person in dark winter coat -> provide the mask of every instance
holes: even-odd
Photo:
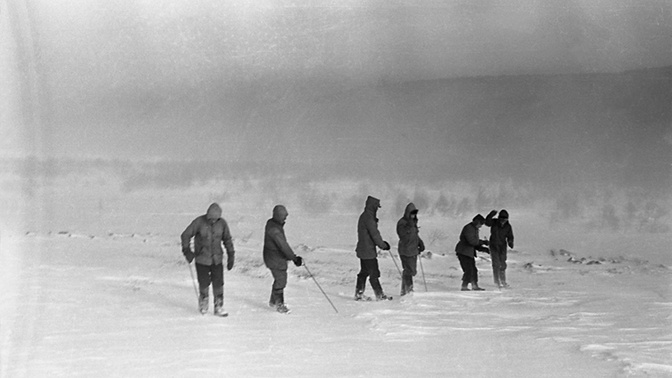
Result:
[[[491,228],[491,233],[489,243],[494,281],[497,286],[501,288],[508,288],[510,287],[506,280],[507,256],[507,246],[514,249],[514,237],[512,227],[508,220],[509,216],[508,212],[504,209],[499,212],[498,218],[494,218],[498,211],[493,210],[486,216],[485,225]]]
[[[401,261],[403,270],[402,277],[401,296],[405,295],[413,291],[413,278],[417,272],[417,260],[418,256],[425,248],[424,243],[419,235],[418,220],[417,216],[418,210],[413,203],[409,203],[406,207],[402,218],[397,223],[397,234],[399,238],[398,251]]]
[[[474,217],[472,221],[463,227],[459,237],[459,241],[455,248],[456,253],[463,271],[462,284],[461,291],[469,291],[468,284],[471,283],[472,290],[482,291],[483,289],[478,286],[478,271],[475,263],[476,251],[486,252],[489,250],[485,247],[489,241],[479,239],[479,230],[486,221],[480,213]]]
[[[356,254],[360,261],[360,271],[357,276],[355,299],[358,300],[369,299],[364,294],[367,276],[375,294],[377,300],[390,299],[384,293],[379,281],[380,273],[378,264],[376,247],[386,250],[390,250],[390,246],[388,242],[383,240],[378,229],[378,220],[376,216],[378,208],[380,208],[380,200],[374,197],[368,196],[366,202],[364,211],[359,218],[357,227],[358,241],[356,247]]]
[[[227,252],[227,270],[231,270],[234,264],[235,252],[229,228],[227,222],[221,217],[222,209],[217,203],[212,203],[207,210],[207,213],[194,219],[181,235],[182,251],[186,259],[190,264],[195,258],[195,263],[200,291],[199,300],[199,309],[202,314],[208,311],[209,287],[211,283],[214,300],[214,312],[218,315],[224,314],[223,307],[223,257],[222,242]],[[194,251],[190,250],[192,237],[194,241]]]
[[[265,228],[263,251],[263,259],[266,266],[271,272],[274,279],[270,297],[269,306],[274,307],[279,313],[286,313],[290,311],[284,303],[284,289],[287,283],[287,275],[288,261],[293,261],[296,266],[301,266],[303,262],[301,257],[296,255],[287,242],[284,230],[284,226],[288,213],[287,209],[282,205],[276,205],[273,210],[272,218],[267,221]]]

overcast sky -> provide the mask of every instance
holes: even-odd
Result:
[[[34,2],[45,48],[43,52],[57,62],[70,63],[75,58],[84,60],[82,64],[95,62],[101,69],[121,73],[137,68],[128,65],[153,63],[144,71],[153,77],[190,78],[200,75],[254,75],[259,74],[324,75],[328,74],[351,77],[389,77],[409,79],[500,74],[615,71],[672,64],[672,2],[664,0],[515,0],[367,1],[213,1],[209,2],[177,1],[42,0]]]
[[[377,92],[371,102],[364,96],[360,104],[349,104],[344,113],[358,109],[350,129],[336,130],[303,124],[312,110],[299,107],[304,97],[333,95],[334,90],[361,87],[372,83],[451,78],[464,76],[612,72],[672,65],[672,0],[561,0],[321,1],[241,1],[35,0],[10,6],[0,0],[0,77],[3,81],[0,125],[4,155],[21,154],[149,158],[236,159],[246,155],[273,155],[276,141],[292,147],[283,152],[301,160],[341,141],[330,157],[354,143],[368,143],[386,130],[404,129],[405,125],[375,125],[371,118],[390,124],[406,112]],[[36,58],[38,73],[32,96],[40,96],[41,124],[31,128],[21,125],[21,114],[26,111],[19,50]],[[411,142],[418,148],[432,144],[441,159],[445,150],[437,136],[440,124]],[[320,110],[339,120],[351,117],[329,108]],[[402,104],[422,99],[425,105],[433,100],[424,93]],[[662,126],[657,122],[652,138],[660,138]],[[390,157],[377,147],[379,161]],[[430,124],[432,113],[418,122]],[[661,114],[659,121],[669,122],[669,114]],[[390,131],[390,141],[398,136]],[[210,151],[197,151],[205,145]]]

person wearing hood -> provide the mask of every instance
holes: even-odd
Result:
[[[380,207],[380,200],[374,197],[368,196],[365,205],[365,209],[359,218],[357,227],[358,241],[356,247],[356,254],[360,261],[360,271],[357,276],[355,296],[355,300],[369,300],[364,294],[367,276],[374,291],[376,300],[393,299],[385,295],[379,280],[380,272],[378,264],[376,247],[386,250],[390,250],[390,246],[388,242],[383,240],[378,229],[378,219],[376,216],[377,212]]]
[[[479,239],[479,230],[486,221],[481,214],[477,214],[470,223],[464,226],[460,234],[458,243],[455,248],[456,253],[463,271],[461,291],[470,291],[468,286],[471,282],[471,290],[478,291],[485,290],[478,286],[478,270],[475,263],[476,251],[488,252],[487,246],[489,241]]]
[[[506,280],[507,256],[507,246],[514,249],[514,237],[512,227],[509,221],[509,215],[507,210],[502,209],[499,213],[498,217],[494,218],[498,211],[493,210],[486,216],[485,225],[491,228],[491,233],[489,241],[494,283],[500,288],[508,288],[510,287]]]
[[[223,257],[222,242],[227,252],[227,270],[231,270],[234,264],[235,252],[231,234],[227,222],[221,217],[223,209],[216,203],[212,203],[208,208],[206,214],[195,218],[183,232],[181,236],[182,251],[188,263],[195,262],[199,287],[199,310],[203,315],[208,311],[209,287],[212,283],[212,288],[214,300],[214,314],[219,315],[225,315],[223,308],[224,283],[223,276]],[[192,237],[194,241],[194,251],[190,250]]]
[[[398,251],[403,270],[402,276],[401,297],[413,291],[413,278],[417,272],[417,259],[419,254],[425,250],[424,243],[419,235],[418,218],[418,210],[413,203],[409,203],[406,207],[402,218],[397,223],[396,230],[399,238]]]
[[[276,205],[273,209],[272,218],[267,221],[265,228],[263,251],[263,259],[266,266],[271,272],[274,279],[272,287],[269,305],[281,313],[286,313],[290,312],[284,302],[284,289],[287,283],[287,275],[288,261],[293,261],[296,266],[301,266],[303,262],[302,258],[294,253],[286,240],[284,226],[288,213],[287,209],[282,205]]]

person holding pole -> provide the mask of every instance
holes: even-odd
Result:
[[[403,217],[397,223],[396,230],[399,238],[398,251],[403,270],[402,275],[401,296],[408,294],[413,292],[413,278],[417,273],[417,265],[418,255],[425,250],[424,243],[419,235],[418,218],[418,210],[412,202],[406,206]]]
[[[302,258],[294,253],[286,240],[284,226],[288,213],[287,209],[282,205],[276,205],[273,209],[272,217],[267,222],[265,228],[263,251],[263,259],[266,266],[271,272],[274,279],[270,297],[269,306],[273,307],[280,313],[287,313],[290,311],[284,302],[284,289],[287,283],[287,271],[288,265],[287,261],[293,261],[296,266],[301,266],[303,262]]]
[[[231,270],[234,264],[235,252],[231,234],[227,222],[221,217],[223,209],[216,203],[212,203],[207,210],[206,214],[195,218],[183,232],[181,236],[182,251],[188,263],[195,261],[199,290],[199,311],[203,314],[208,312],[209,288],[211,284],[214,298],[214,315],[227,316],[223,309],[224,284],[223,273],[223,254],[222,245],[223,243],[227,253],[227,270]],[[192,237],[194,241],[194,251],[190,250]]]
[[[355,300],[371,300],[364,295],[367,276],[375,294],[377,300],[393,299],[385,295],[379,280],[380,272],[377,257],[377,252],[376,247],[389,251],[390,247],[389,243],[383,240],[378,229],[378,219],[376,216],[378,208],[380,208],[380,200],[369,195],[366,200],[364,212],[359,216],[357,228],[358,240],[356,247],[356,254],[360,261],[360,271],[357,276],[355,296]]]

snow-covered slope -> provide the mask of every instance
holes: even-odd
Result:
[[[458,292],[461,272],[454,254],[439,252],[424,255],[422,262],[427,291],[420,273],[416,278],[415,295],[384,302],[354,302],[352,296],[358,263],[351,249],[307,244],[288,219],[288,239],[305,259],[311,272],[339,311],[335,312],[304,268],[291,267],[286,299],[293,313],[283,316],[266,307],[272,279],[261,260],[259,233],[237,242],[237,267],[226,273],[225,306],[231,315],[227,318],[199,314],[189,266],[182,260],[176,236],[149,232],[130,234],[32,231],[25,234],[2,234],[2,288],[0,311],[2,322],[2,376],[193,376],[199,374],[234,376],[483,376],[487,377],[668,376],[672,373],[669,357],[672,347],[671,326],[670,270],[667,266],[626,258],[589,258],[564,250],[539,250],[530,246],[511,252],[509,274],[512,289],[500,291],[492,285],[486,254],[478,263],[485,292]],[[401,286],[398,271],[389,253],[380,255],[383,288],[396,297]]]
[[[425,210],[439,191],[373,183],[335,182],[301,184],[282,181],[269,190],[249,181],[210,182],[188,187],[123,191],[108,177],[87,174],[32,182],[31,190],[15,178],[5,177],[0,210],[0,376],[192,376],[200,374],[231,377],[352,376],[427,376],[542,377],[669,376],[672,372],[669,357],[672,353],[672,304],[669,233],[588,227],[590,210],[577,218],[554,220],[542,202],[507,204],[516,237],[516,249],[509,253],[508,279],[513,289],[500,291],[493,285],[487,254],[477,260],[483,292],[459,292],[461,269],[452,251],[461,227],[471,219],[473,208],[461,214]],[[384,238],[396,247],[395,225],[406,198],[414,198],[420,208],[420,233],[432,253],[424,253],[413,296],[398,298],[401,277],[390,253],[379,254],[383,288],[393,301],[361,303],[353,300],[355,278],[359,265],[354,253],[356,221],[366,193],[382,198],[379,227]],[[213,200],[220,202],[235,239],[236,266],[225,274],[225,305],[229,318],[198,314],[192,275],[180,252],[179,234],[193,218],[201,214]],[[276,202],[285,204],[290,212],[285,229],[290,245],[305,259],[308,268],[290,266],[286,300],[293,313],[284,316],[267,307],[272,279],[260,256],[264,224]],[[453,186],[443,189],[459,199],[469,187]],[[655,230],[664,231],[670,218],[658,217]],[[312,278],[320,284],[338,311],[333,309]]]

